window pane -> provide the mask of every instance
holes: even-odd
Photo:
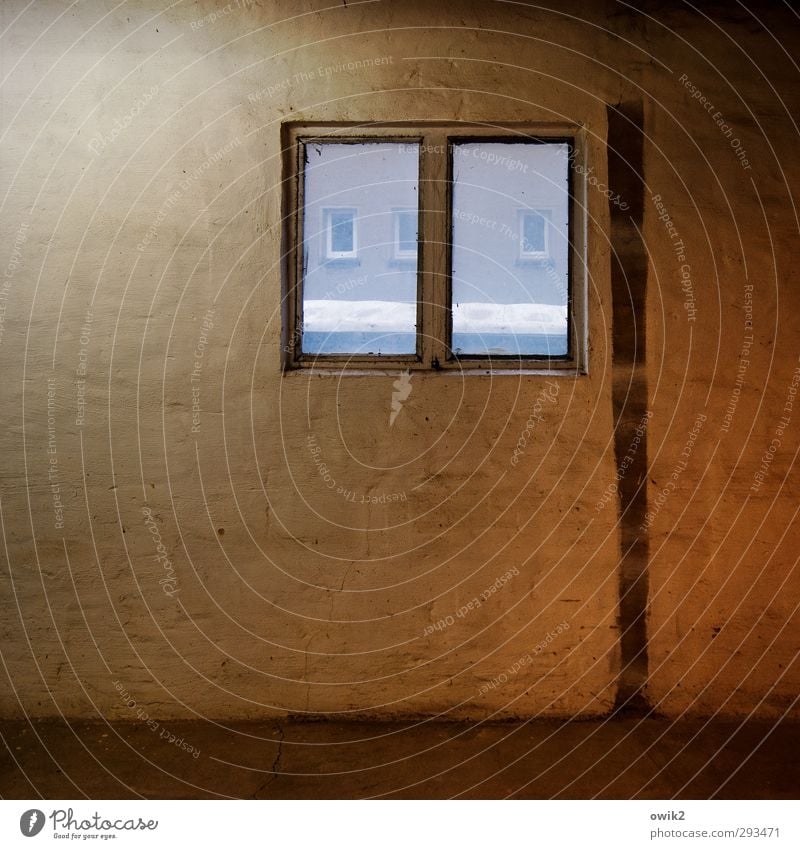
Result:
[[[396,213],[399,206],[408,209],[413,228],[410,233],[401,216],[401,243],[416,251],[416,220],[418,213],[418,143],[368,142],[353,143],[310,142],[305,145],[303,235],[303,352],[313,354],[412,354],[416,352],[417,265],[396,262]]]
[[[535,355],[564,356],[568,354],[568,188],[569,146],[565,143],[455,142],[453,148],[452,349],[458,355]]]

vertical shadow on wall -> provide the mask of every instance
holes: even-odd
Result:
[[[611,277],[613,320],[612,400],[615,428],[614,432],[621,538],[618,623],[621,637],[621,662],[615,711],[643,713],[649,711],[644,689],[648,672],[647,613],[649,548],[647,531],[643,530],[647,505],[647,443],[648,397],[645,369],[645,310],[647,275],[647,258],[641,235],[644,209],[643,138],[643,108],[641,100],[607,106],[608,130],[608,180],[610,191]]]

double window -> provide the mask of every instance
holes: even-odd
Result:
[[[287,253],[284,335],[294,343],[284,346],[287,367],[584,370],[586,344],[583,218],[576,177],[586,169],[573,167],[582,155],[580,133],[561,127],[496,127],[416,125],[310,126],[294,124],[285,126]]]

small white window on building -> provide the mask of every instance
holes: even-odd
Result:
[[[519,236],[520,258],[525,259],[542,260],[549,258],[549,234],[550,212],[546,210],[534,210],[522,209],[519,214]]]
[[[398,260],[417,260],[417,244],[418,212],[416,208],[410,209],[394,209],[394,258]]]
[[[326,208],[324,212],[324,229],[326,244],[325,257],[329,260],[357,258],[357,210],[350,208]]]

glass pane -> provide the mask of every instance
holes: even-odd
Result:
[[[303,352],[313,354],[412,354],[416,352],[417,266],[396,262],[396,212],[399,207],[409,208],[413,229],[410,238],[412,250],[416,250],[416,221],[418,206],[418,144],[364,141],[359,143],[315,142],[305,144],[303,236]],[[410,233],[403,228],[400,236],[408,243]]]
[[[454,143],[453,151],[452,351],[460,355],[524,356],[529,355],[565,356],[568,352],[568,188],[569,146],[565,143],[479,142]]]

